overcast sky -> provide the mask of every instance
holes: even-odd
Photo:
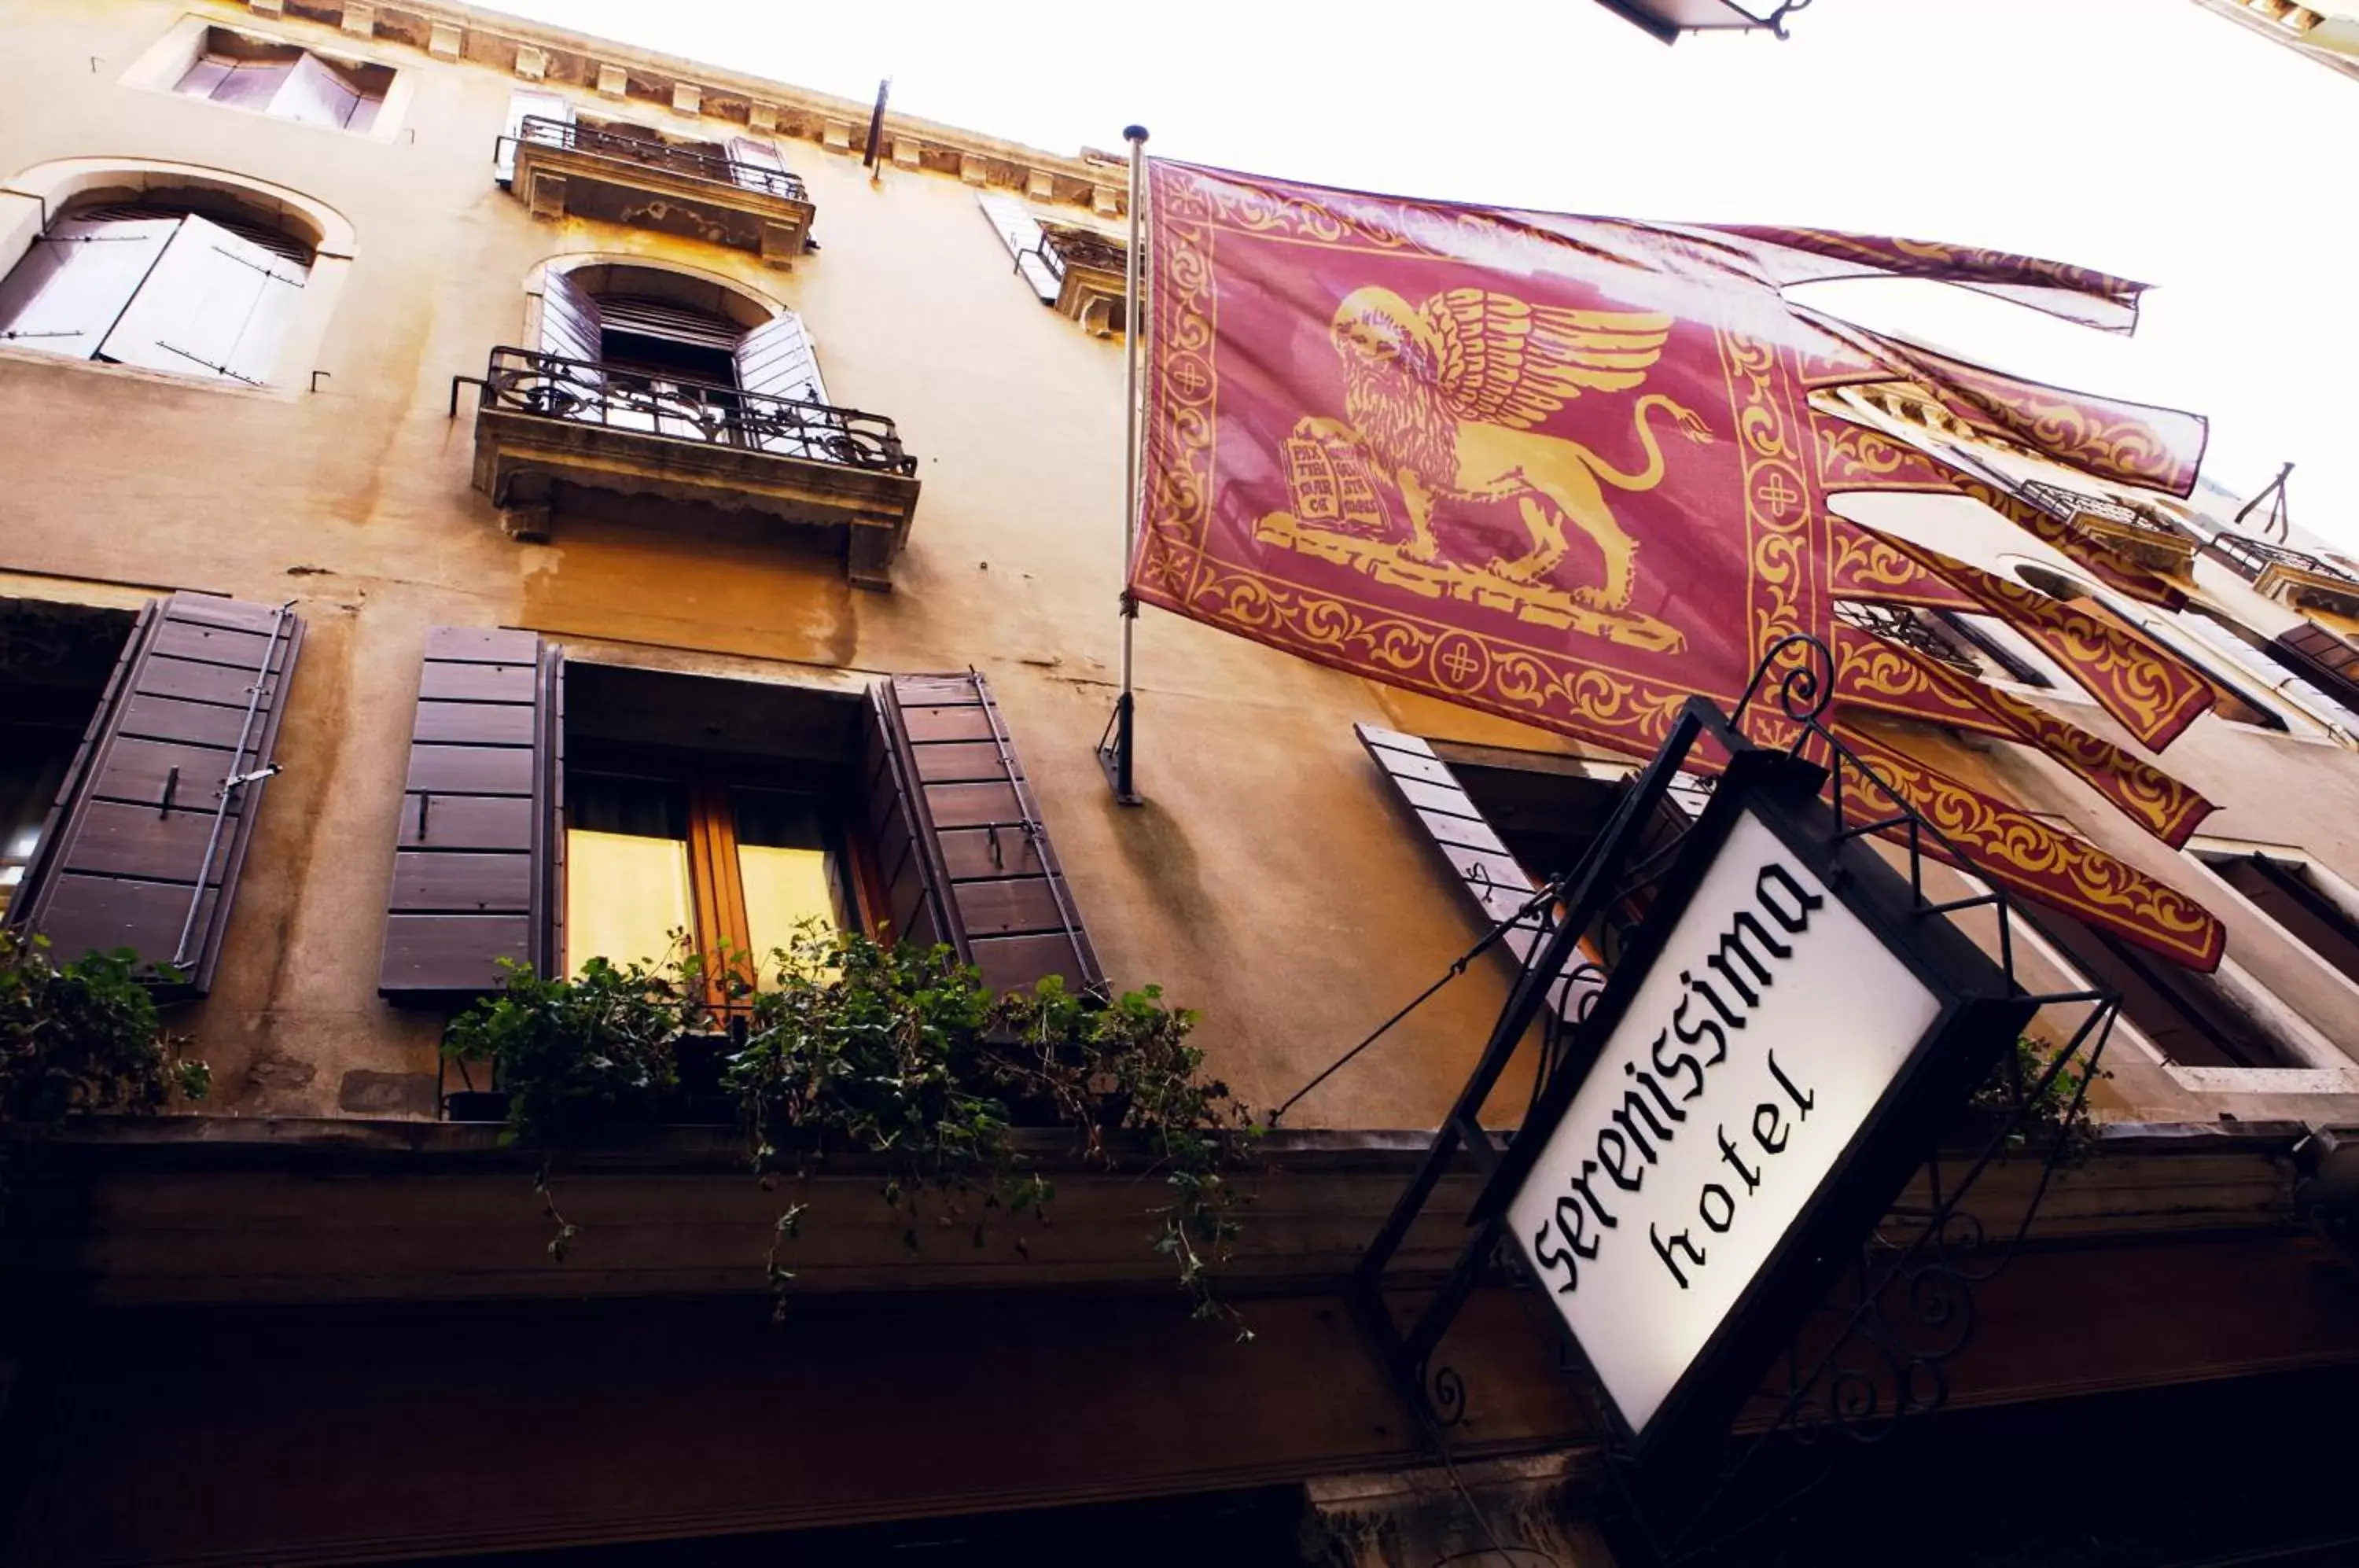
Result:
[[[1432,5],[1215,0],[1168,5],[922,0],[821,7],[755,0],[503,0],[506,11],[864,101],[890,75],[894,109],[1069,154],[1084,145],[1117,150],[1125,123],[1148,125],[1155,153],[1253,171],[1391,192],[1613,215],[1831,226],[1991,245],[2099,267],[2153,284],[2137,336],[2121,341],[1954,289],[1900,282],[1843,287],[1852,313],[2059,383],[2194,408],[2214,421],[2206,475],[2247,495],[2292,458],[2295,517],[2305,527],[2359,549],[2359,325],[2344,289],[2359,267],[2359,229],[2347,173],[2359,84],[2181,0],[1819,0],[1788,22],[1792,36],[1692,36],[1668,49],[1584,0],[1451,0]]]

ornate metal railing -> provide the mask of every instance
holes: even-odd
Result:
[[[690,176],[794,201],[809,201],[807,188],[798,177],[780,169],[741,161],[712,148],[673,144],[569,122],[527,115],[515,136],[499,138],[503,142],[527,143],[621,158],[649,168]]]
[[[2019,486],[2025,498],[2048,515],[2068,522],[2081,515],[2091,516],[2109,523],[2173,538],[2186,538],[2178,528],[2140,506],[2039,481],[2026,481]]]
[[[780,397],[713,384],[668,377],[504,345],[492,351],[482,395],[484,406],[552,419],[738,448],[865,470],[912,475],[918,461],[905,451],[891,419],[846,408]]]
[[[2311,554],[2245,535],[2223,530],[2215,534],[2210,543],[2219,557],[2248,580],[2257,580],[2267,568],[2274,565],[2359,584],[2359,577],[2339,566]]]

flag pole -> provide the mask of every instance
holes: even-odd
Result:
[[[1123,132],[1129,147],[1128,242],[1125,261],[1125,463],[1120,670],[1120,688],[1107,736],[1102,736],[1097,755],[1118,804],[1143,804],[1136,790],[1134,770],[1135,701],[1133,687],[1133,647],[1137,604],[1129,586],[1135,557],[1136,527],[1141,515],[1140,389],[1141,341],[1147,327],[1141,288],[1144,267],[1141,242],[1145,184],[1143,147],[1149,136],[1146,127],[1133,124]]]

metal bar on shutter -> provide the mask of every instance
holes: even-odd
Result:
[[[1047,873],[1049,889],[1075,958],[1077,979],[1083,989],[1104,990],[1103,977],[1095,975],[1094,955],[1086,949],[1082,933],[1082,924],[1038,817],[1027,783],[1016,759],[986,678],[971,664],[967,672],[974,683],[995,746],[1017,800],[1022,833]]]
[[[236,747],[232,751],[229,774],[216,790],[216,803],[188,909],[169,965],[176,970],[190,961],[189,949],[233,799],[248,787],[277,773],[282,766],[274,761],[250,770],[244,768],[266,693],[270,691],[273,664],[289,624],[292,598],[276,607],[240,726]]]

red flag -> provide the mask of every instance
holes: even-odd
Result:
[[[1834,628],[1836,703],[1973,731],[2037,748],[2079,777],[2125,815],[2174,848],[2180,848],[2214,806],[2185,784],[2114,746],[2027,702],[1861,628],[1839,622]]]
[[[1733,706],[1760,660],[1786,637],[1832,637],[1832,539],[1808,386],[1860,363],[1860,341],[1783,303],[1787,262],[1737,232],[1426,202],[1344,191],[1160,161],[1151,164],[1146,482],[1131,588],[1138,599],[1328,665],[1630,753],[1655,750],[1690,695]],[[2024,876],[2051,889],[2092,878],[2074,911],[2107,926],[2147,918],[2147,909],[2107,901],[2119,865],[2084,845]],[[1780,739],[1774,704],[1747,715],[1757,739]],[[2093,309],[2119,305],[2117,281],[2088,277]],[[2010,855],[2009,839],[1973,837],[1970,855]],[[2059,297],[2080,289],[2065,268],[2036,284]],[[2011,263],[1990,262],[2008,286],[2033,287]]]

